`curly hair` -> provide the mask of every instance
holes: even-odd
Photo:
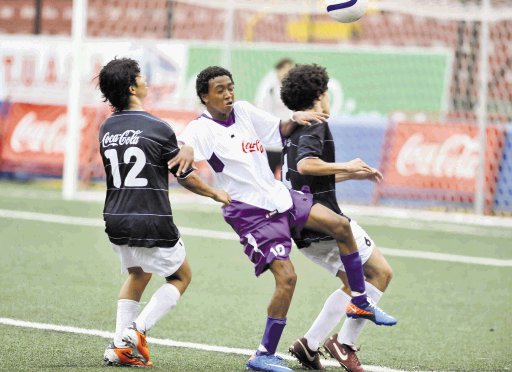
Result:
[[[299,111],[309,109],[313,107],[315,102],[321,95],[327,91],[327,86],[329,78],[325,68],[316,64],[306,64],[302,65],[297,65],[290,70],[282,81],[281,94],[281,98],[283,102],[290,110]]]
[[[209,88],[209,82],[210,80],[220,76],[228,76],[234,83],[232,75],[228,70],[218,66],[210,66],[201,71],[197,76],[196,81],[196,92],[202,104],[206,103],[202,100],[202,95],[208,94]]]
[[[118,112],[127,109],[129,105],[130,94],[129,90],[130,86],[136,85],[136,78],[140,73],[140,68],[138,62],[129,58],[124,58],[118,59],[116,58],[105,65],[101,70],[98,76],[99,78],[99,86],[104,98],[104,102],[109,101],[113,111]]]

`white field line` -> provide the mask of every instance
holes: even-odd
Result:
[[[25,321],[8,318],[0,318],[0,324],[26,328],[85,335],[96,336],[108,339],[112,339],[115,333],[105,331],[75,327]],[[234,348],[221,346],[178,341],[167,339],[163,339],[148,337],[147,339],[148,343],[172,347],[179,347],[221,353],[244,355],[248,357],[254,353],[253,349]],[[365,365],[365,370],[373,372],[402,372],[404,371],[378,366]],[[339,366],[339,363],[329,360],[322,359],[322,363],[327,366]],[[279,353],[280,356],[287,360],[294,361],[296,360],[291,356]]]
[[[380,247],[383,253],[389,256],[407,257],[441,261],[503,267],[512,267],[512,260],[508,259],[499,259],[471,256],[466,256],[424,251],[396,249]],[[104,227],[104,222],[98,219],[49,214],[22,211],[8,210],[0,209],[0,218],[18,219],[70,225],[100,227]],[[183,227],[179,227],[180,232],[184,235],[200,237],[207,237],[224,240],[238,241],[238,237],[234,233]]]
[[[420,229],[458,233],[471,235],[512,238],[512,217],[486,216],[481,216],[469,213],[443,212],[414,209],[397,208],[385,206],[367,206],[344,204],[339,205],[347,215],[360,220],[366,225],[398,227],[406,229]],[[187,204],[193,203],[196,211],[208,211],[219,210],[219,204],[210,199],[179,189],[170,189],[170,199],[174,209],[188,208]],[[18,198],[40,200],[62,200],[62,194],[56,191],[7,189],[3,191],[4,195]],[[104,203],[105,191],[79,191],[76,196],[76,200],[89,202]],[[485,227],[496,228],[493,230],[486,230]],[[481,230],[474,227],[482,227]]]

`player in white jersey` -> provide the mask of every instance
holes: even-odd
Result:
[[[291,190],[275,179],[268,166],[265,148],[279,143],[294,130],[297,124],[307,125],[311,122],[324,122],[328,116],[321,113],[295,112],[293,120],[283,122],[246,102],[235,102],[233,77],[229,71],[221,67],[211,66],[199,73],[196,80],[196,93],[206,109],[202,115],[187,126],[179,137],[180,142],[193,147],[196,161],[207,160],[213,170],[219,187],[227,191],[232,196],[232,202],[223,209],[224,218],[238,234],[245,253],[253,263],[257,277],[269,268],[275,277],[276,287],[268,308],[266,326],[260,346],[246,364],[249,369],[267,371],[290,371],[281,358],[275,355],[278,343],[286,323],[286,317],[295,287],[296,275],[289,257],[291,246],[291,236],[297,236],[303,227],[322,232],[333,237],[338,243],[341,259],[345,266],[353,295],[351,305],[356,311],[352,313],[352,317],[366,317],[390,325],[395,324],[395,320],[367,301],[361,262],[348,220],[320,204],[313,205],[312,195]],[[353,164],[357,171],[374,172],[365,164]]]
[[[99,76],[100,90],[113,109],[113,114],[101,125],[99,137],[101,154],[106,173],[107,192],[103,213],[107,233],[113,249],[119,255],[123,272],[128,272],[128,276],[120,291],[117,306],[116,330],[113,342],[105,349],[104,360],[107,365],[115,365],[143,367],[152,365],[145,335],[156,322],[173,309],[191,281],[191,271],[186,255],[184,244],[174,223],[168,195],[168,166],[181,185],[195,192],[226,204],[231,200],[223,190],[214,189],[203,183],[190,166],[193,161],[193,150],[185,146],[180,150],[174,133],[169,124],[143,110],[142,103],[147,94],[147,86],[136,61],[126,58],[113,60],[101,69]],[[139,315],[140,299],[153,273],[165,278],[165,282],[153,295]]]

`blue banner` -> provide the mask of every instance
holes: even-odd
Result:
[[[335,144],[336,158],[336,162],[346,162],[358,157],[371,166],[380,169],[384,139],[389,119],[381,117],[369,116],[345,117],[334,116],[329,119],[329,123],[333,136]],[[375,184],[370,181],[361,181],[352,180],[337,183],[337,194],[338,202],[341,206],[343,211],[343,204],[371,204],[374,196]]]
[[[512,212],[512,122],[507,126],[504,146],[499,168],[500,169],[496,186],[493,212]]]

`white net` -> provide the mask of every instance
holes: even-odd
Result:
[[[282,58],[290,58],[299,63],[317,63],[327,67],[331,78],[332,126],[336,136],[339,161],[359,156],[385,171],[386,180],[381,186],[347,182],[340,185],[338,192],[341,201],[351,203],[422,207],[451,210],[471,210],[482,201],[486,213],[512,214],[512,150],[510,128],[512,116],[512,8],[508,0],[391,0],[371,1],[369,11],[360,21],[350,24],[336,23],[326,14],[324,2],[315,0],[109,0],[88,0],[86,38],[84,45],[83,82],[86,122],[80,156],[81,186],[90,187],[91,180],[103,178],[95,146],[97,125],[109,113],[101,102],[93,78],[104,63],[115,56],[128,55],[139,60],[152,87],[147,107],[176,125],[178,131],[201,109],[194,91],[194,77],[202,68],[215,64],[229,67],[235,78],[238,98],[258,103],[272,77],[274,65]],[[66,80],[66,42],[53,40],[46,45],[38,40],[28,44],[25,53],[18,40],[3,39],[0,44],[9,79],[5,85],[13,102],[65,104]],[[32,32],[29,26],[36,15],[32,0],[4,0],[0,6],[0,14],[12,16],[0,18],[0,31],[12,33]],[[40,15],[40,33],[70,35],[72,2],[68,0],[45,0]],[[35,45],[46,64],[54,58],[57,85],[48,85],[36,72],[33,95],[22,78],[11,77],[27,68]],[[19,55],[20,65],[8,65],[12,53]],[[485,157],[480,157],[480,148],[484,148]],[[41,88],[47,93],[41,98]]]

